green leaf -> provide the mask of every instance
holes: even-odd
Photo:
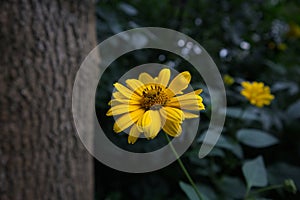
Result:
[[[221,150],[223,149],[217,148],[213,148],[209,154],[207,155],[212,156],[225,157],[225,153]]]
[[[226,149],[230,151],[239,158],[243,158],[243,152],[241,147],[238,143],[233,141],[228,138],[224,137],[221,136],[218,141],[216,145],[216,146]]]
[[[267,185],[268,183],[267,179],[267,175],[263,160],[264,159],[260,156],[252,160],[245,162],[243,166],[242,165],[242,170],[247,183],[247,187],[250,188],[253,186],[262,187]]]
[[[197,195],[197,194],[192,186],[188,184],[181,181],[179,183],[180,187],[185,193],[190,200],[199,200],[198,196]]]
[[[218,147],[229,150],[230,151],[239,158],[243,158],[243,152],[241,146],[236,142],[230,139],[230,138],[223,135],[220,135],[217,142],[215,146]],[[203,142],[206,134],[207,133],[203,134],[202,134],[197,141],[199,142]]]
[[[230,107],[226,109],[226,114],[228,117],[241,119],[255,121],[253,120],[258,120],[258,112],[257,114],[256,110],[249,108],[248,109],[244,111],[243,109],[235,107]]]
[[[138,13],[137,9],[132,6],[132,5],[125,3],[120,3],[119,6],[120,9],[128,15],[130,16],[134,16],[138,14]]]
[[[268,176],[268,177],[270,184],[281,184],[287,179],[292,178],[295,182],[298,187],[298,190],[300,190],[300,167],[286,163],[282,162],[279,162],[272,165],[267,168]]]
[[[300,118],[300,100],[297,101],[288,107],[286,114],[287,114],[289,119],[295,119]]]
[[[216,191],[215,191],[210,187],[206,185],[201,185],[200,188],[198,188],[201,194],[203,200],[215,200],[217,199],[216,195]]]
[[[299,89],[298,85],[297,84],[297,83],[291,81],[287,81],[281,82],[279,81],[272,85],[272,92],[278,92],[286,90],[288,91],[289,95],[294,95],[298,93]]]
[[[286,68],[282,65],[271,61],[269,60],[267,60],[265,64],[269,67],[270,67],[270,69],[274,72],[278,73],[280,75],[285,75],[287,72]]]
[[[271,135],[267,133],[260,130],[254,129],[242,129],[237,132],[237,136],[238,140],[242,142],[244,144],[252,147],[259,148],[267,147],[278,143],[278,139]]]
[[[241,199],[244,197],[246,190],[246,188],[244,184],[241,179],[240,179],[236,177],[224,176],[222,179],[220,186],[223,192],[231,197],[235,199]]]

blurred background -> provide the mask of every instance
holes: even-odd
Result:
[[[206,109],[201,112],[199,127],[195,140],[181,158],[200,191],[204,200],[250,200],[254,199],[295,200],[300,199],[300,95],[299,90],[300,84],[300,2],[296,0],[252,0],[246,1],[230,0],[125,0],[24,0],[9,0],[0,2],[0,190],[0,200],[30,200],[34,199],[73,200],[91,199],[100,200],[198,200],[195,192],[177,162],[154,172],[139,174],[120,172],[104,165],[91,156],[78,137],[72,110],[73,97],[83,102],[73,109],[80,111],[80,117],[84,126],[80,127],[84,133],[94,133],[94,121],[91,113],[96,110],[98,121],[109,139],[120,147],[133,152],[150,152],[167,145],[162,133],[150,141],[141,138],[133,145],[127,144],[127,134],[123,133],[117,134],[113,132],[114,119],[105,115],[109,107],[113,85],[122,75],[138,65],[149,63],[161,63],[179,72],[188,71],[192,74],[191,87],[204,89],[202,95]],[[83,90],[72,93],[76,74],[84,59],[97,44],[118,33],[134,28],[150,26],[168,28],[184,33],[202,45],[214,60],[222,76],[226,90],[227,100],[227,116],[222,134],[213,150],[204,159],[199,159],[198,153],[210,121],[211,107],[210,97],[205,83],[195,68],[184,59],[170,52],[153,49],[147,49],[132,51],[118,58],[105,70],[97,88],[95,105],[83,107],[91,101],[81,97],[95,96],[88,82],[99,73],[89,70],[78,83]],[[269,105],[258,107],[250,103],[241,93],[243,81],[260,82],[269,87],[274,98]],[[187,53],[197,50],[189,42],[178,41],[178,45]]]
[[[226,122],[221,137],[212,152],[203,159],[199,159],[197,155],[210,119],[210,103],[206,86],[201,77],[190,64],[180,57],[169,52],[152,49],[147,49],[130,52],[115,60],[105,72],[99,83],[107,85],[106,89],[99,87],[96,96],[96,106],[99,122],[110,139],[116,144],[125,149],[137,152],[144,152],[151,151],[164,145],[164,138],[160,136],[150,141],[141,139],[134,145],[127,144],[127,134],[114,134],[112,127],[114,122],[113,118],[105,116],[113,88],[112,84],[118,80],[124,73],[136,66],[149,62],[165,64],[179,71],[189,70],[193,76],[191,84],[195,89],[201,88],[205,91],[202,95],[206,109],[201,115],[201,120],[196,139],[187,152],[181,157],[205,199],[300,199],[300,193],[295,191],[300,188],[300,140],[299,129],[300,107],[299,92],[300,58],[298,54],[300,50],[300,5],[299,1],[273,0],[230,1],[224,0],[217,1],[201,0],[197,1],[177,0],[170,1],[152,0],[147,1],[135,0],[124,1],[120,0],[97,1],[96,9],[97,21],[97,38],[99,43],[115,34],[130,29],[140,27],[163,27],[179,31],[191,37],[200,43],[212,57],[223,77],[226,88],[228,106]],[[169,199],[197,199],[191,186],[176,162],[165,168],[154,172],[142,174],[131,174],[117,171],[106,166],[95,160],[95,199],[117,200],[130,199],[156,200]],[[271,105],[260,108],[250,104],[240,93],[242,81],[261,82],[271,87],[271,92],[275,97]]]

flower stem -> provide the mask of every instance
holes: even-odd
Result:
[[[281,184],[277,185],[274,185],[263,188],[257,190],[252,192],[252,194],[256,194],[267,191],[281,188],[284,186]]]
[[[248,185],[247,183],[246,194],[245,192],[244,200],[246,200],[248,198],[250,190],[251,190],[251,186],[250,188]]]
[[[165,135],[167,140],[169,145],[170,145],[170,147],[176,157],[177,160],[182,170],[192,186],[196,193],[199,199],[199,200],[203,200],[203,199],[200,192],[199,191],[196,186],[190,175],[184,165],[178,154],[173,145],[171,142],[171,141],[168,135],[166,133]]]
[[[244,197],[245,200],[247,199],[253,195],[261,193],[267,191],[277,189],[284,187],[282,184],[278,184],[280,185],[273,185],[259,189],[252,192],[250,192],[250,188],[247,187],[247,191],[245,195],[245,199]]]

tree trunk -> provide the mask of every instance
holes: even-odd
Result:
[[[30,0],[10,0],[0,2],[0,124],[0,200],[14,199],[27,200],[52,199],[75,199],[84,200],[93,199],[93,170],[92,159],[81,143],[77,136],[72,116],[72,89],[76,73],[83,59],[96,44],[94,10],[94,3],[89,0]],[[93,126],[87,126],[90,131]],[[92,119],[88,115],[86,119]]]

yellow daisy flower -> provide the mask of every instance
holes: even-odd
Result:
[[[226,73],[223,77],[224,83],[229,86],[233,84],[234,82],[234,78],[227,74]]]
[[[285,43],[281,43],[277,45],[278,50],[283,51],[285,51],[287,49],[287,45]]]
[[[179,136],[182,132],[181,125],[184,120],[190,118],[196,118],[200,116],[189,111],[197,111],[205,109],[203,104],[202,99],[199,95],[202,91],[201,89],[185,94],[182,93],[189,85],[191,78],[190,72],[186,71],[179,74],[169,83],[171,74],[170,69],[162,69],[159,73],[157,77],[154,78],[147,73],[141,73],[137,79],[126,79],[126,86],[119,83],[115,83],[114,86],[117,91],[113,93],[113,98],[109,103],[111,106],[106,115],[109,116],[119,116],[116,120],[113,128],[116,133],[122,132],[124,130],[131,127],[129,132],[128,143],[134,144],[142,132],[149,140],[155,138],[161,129],[170,136],[175,137]]]
[[[294,23],[291,23],[289,26],[289,30],[287,34],[288,34],[289,37],[296,38],[300,38],[300,26]]]
[[[254,83],[246,82],[242,82],[243,89],[241,90],[241,94],[249,100],[251,104],[252,104],[258,107],[262,107],[265,105],[269,105],[274,98],[274,96],[270,93],[270,89],[268,86],[264,86],[264,83],[260,82],[252,82]]]

